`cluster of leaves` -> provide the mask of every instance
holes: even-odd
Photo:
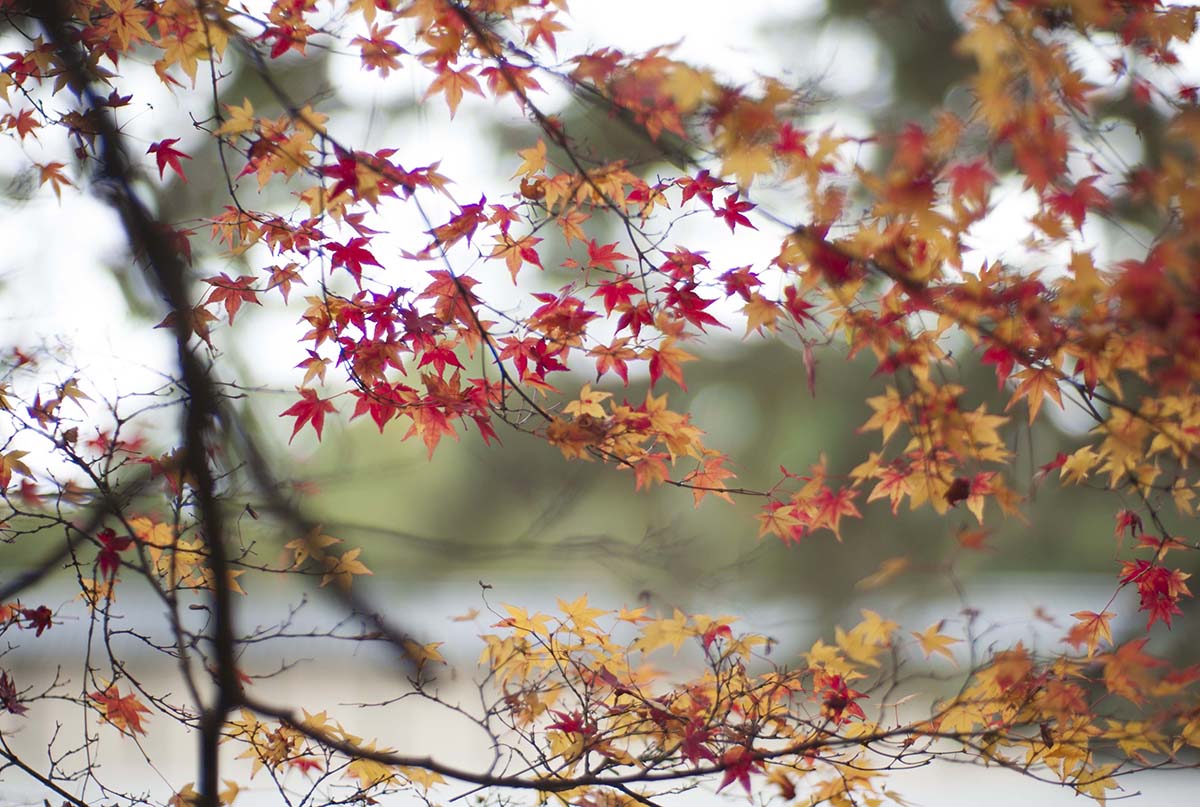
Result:
[[[1147,636],[1115,643],[1111,627],[1120,590],[1136,591],[1147,630],[1181,617],[1190,592],[1180,558],[1200,545],[1184,531],[1194,513],[1200,433],[1200,206],[1197,89],[1175,69],[1196,28],[1197,9],[1149,0],[982,0],[963,15],[959,54],[973,61],[970,110],[938,109],[926,120],[868,137],[807,124],[808,96],[774,77],[739,87],[661,47],[639,54],[606,47],[560,57],[565,0],[274,0],[257,12],[214,0],[0,0],[0,13],[22,46],[3,55],[0,127],[20,144],[45,143],[50,159],[29,166],[56,196],[93,184],[111,201],[163,298],[180,359],[177,385],[99,405],[65,374],[14,348],[0,390],[5,539],[61,533],[40,571],[0,588],[0,631],[45,632],[55,612],[15,600],[59,564],[71,568],[103,644],[104,663],[87,643],[81,684],[57,679],[37,694],[0,674],[0,705],[19,717],[41,700],[67,699],[134,739],[161,713],[200,735],[199,783],[178,789],[173,805],[231,803],[242,785],[219,779],[219,743],[242,744],[253,774],[267,771],[284,799],[302,779],[305,803],[342,803],[403,787],[425,792],[445,779],[541,792],[574,804],[646,803],[710,775],[747,789],[762,778],[786,801],[882,804],[881,772],[947,756],[1003,765],[1103,800],[1121,772],[1186,763],[1200,739],[1196,668],[1176,669],[1145,651]],[[493,444],[502,425],[538,436],[569,460],[597,460],[632,473],[636,489],[671,484],[705,498],[760,497],[759,531],[791,545],[886,507],[970,512],[982,527],[1024,513],[1012,435],[1069,403],[1091,421],[1079,447],[1040,466],[1036,481],[1110,489],[1121,552],[1109,603],[1074,615],[1063,655],[1037,655],[1020,644],[981,656],[966,621],[971,666],[959,691],[917,722],[900,719],[898,701],[924,691],[916,651],[956,661],[942,622],[910,637],[876,613],[790,666],[772,661],[768,637],[734,634],[730,618],[601,611],[578,599],[553,617],[511,608],[485,640],[486,685],[499,696],[475,721],[509,762],[480,773],[379,749],[322,712],[299,717],[252,694],[238,648],[289,634],[288,626],[237,636],[232,614],[246,574],[311,576],[355,611],[362,630],[330,629],[326,638],[385,642],[408,658],[416,693],[451,709],[423,680],[441,659],[436,643],[420,643],[365,608],[353,580],[371,570],[282,495],[253,439],[237,431],[216,381],[219,331],[249,305],[286,304],[303,285],[297,396],[282,412],[296,436],[347,412],[422,441],[430,456],[465,423]],[[848,357],[871,357],[885,389],[865,402],[860,431],[881,433],[878,452],[787,469],[769,489],[731,488],[735,465],[670,399],[710,330],[744,326],[744,337],[783,338],[798,347],[809,388],[817,387],[815,350],[845,343]],[[277,78],[278,65],[334,46],[356,52],[366,72],[415,74],[452,119],[473,95],[518,112],[530,123],[527,145],[512,156],[512,185],[493,195],[392,148],[354,143],[312,98],[293,98]],[[181,664],[183,694],[151,692],[112,647],[112,616],[128,577],[163,605],[165,625],[138,638]],[[146,65],[171,92],[211,92],[210,116],[139,149],[122,130],[129,67]],[[201,224],[156,221],[137,194],[202,167],[183,137],[204,137],[228,196]],[[547,107],[548,88],[564,85],[675,163],[675,170],[602,156]],[[998,216],[992,195],[1004,183],[1031,202],[1023,262],[971,256],[966,245]],[[1142,162],[1126,165],[1108,155],[1100,109],[1124,96],[1155,119]],[[682,219],[708,222],[702,233],[779,229],[779,248],[731,268],[709,258],[703,234],[672,243]],[[251,496],[290,541],[276,558],[229,529],[224,504]],[[50,770],[16,766],[68,801],[117,796],[89,765],[70,772],[53,753]],[[1120,261],[1096,254],[1091,235],[1105,223],[1136,220],[1149,236]],[[129,434],[161,408],[184,412],[173,449],[156,456]],[[667,645],[695,649],[702,673],[681,684],[651,668],[650,656]],[[1002,412],[954,379],[970,360],[990,366],[1006,401]],[[224,96],[235,60],[268,100]],[[502,306],[482,293],[499,279],[515,286],[519,304]],[[755,199],[780,188],[794,207],[774,212]],[[561,249],[564,286],[542,262]],[[412,231],[387,227],[405,213],[424,224]],[[644,396],[628,391],[640,373],[649,379]],[[76,754],[99,741],[85,729]]]

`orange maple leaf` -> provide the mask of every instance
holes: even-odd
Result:
[[[483,91],[477,80],[470,73],[472,68],[468,67],[460,71],[454,71],[444,64],[439,67],[438,74],[426,92],[425,99],[438,92],[444,93],[452,117],[454,116],[465,91],[470,92],[483,97]]]
[[[714,453],[705,459],[701,468],[688,474],[682,481],[692,488],[695,506],[699,507],[706,496],[713,495],[733,504],[733,500],[726,490],[724,479],[737,477],[737,475],[724,466],[729,457],[720,453]]]
[[[90,694],[89,698],[96,704],[104,719],[123,733],[132,734],[146,734],[145,729],[142,724],[142,715],[151,712],[133,693],[121,696],[117,684],[111,684],[102,692],[98,691]]]

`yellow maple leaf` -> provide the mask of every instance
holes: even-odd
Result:
[[[1114,764],[1098,767],[1089,771],[1080,773],[1072,785],[1078,793],[1089,796],[1095,800],[1103,807],[1106,803],[1107,790],[1121,789],[1117,782],[1111,775],[1118,766]]]
[[[361,552],[361,548],[357,548],[348,551],[338,558],[325,558],[324,560],[327,570],[323,576],[319,586],[323,587],[332,581],[336,581],[338,585],[347,588],[352,584],[353,576],[360,575],[373,575],[372,571],[357,559]]]
[[[437,784],[444,784],[445,780],[440,774],[420,768],[405,766],[401,766],[397,769],[403,777],[420,786],[423,790],[427,791]]]
[[[347,766],[345,772],[348,777],[356,779],[361,789],[365,790],[380,784],[396,781],[396,771],[390,766],[372,759],[360,758],[355,758]],[[367,751],[375,751],[373,743],[363,749]]]
[[[906,555],[886,559],[882,562],[875,572],[859,580],[855,585],[855,589],[866,590],[873,589],[884,585],[909,568],[912,562]]]
[[[1012,376],[1020,381],[1005,409],[1008,410],[1022,398],[1027,398],[1029,421],[1032,424],[1036,418],[1045,397],[1049,396],[1063,409],[1063,404],[1058,383],[1058,374],[1055,368],[1049,366],[1040,368],[1027,368]]]
[[[779,314],[779,309],[778,305],[755,292],[751,294],[751,299],[742,307],[742,312],[747,318],[746,336],[755,330],[761,334],[764,327],[771,332],[776,332],[776,324]]]
[[[588,607],[588,598],[585,593],[574,601],[569,603],[561,599],[557,600],[558,606],[562,613],[567,616],[577,633],[591,629],[599,630],[599,626],[595,621],[596,617],[603,616],[611,612],[601,609]]]
[[[216,135],[236,135],[244,132],[251,131],[255,128],[255,122],[254,109],[250,100],[246,97],[241,106],[226,104],[229,115],[216,131]]]
[[[792,530],[802,525],[803,521],[797,517],[794,507],[786,506],[774,506],[773,502],[760,510],[756,517],[759,522],[759,528],[758,537],[771,533],[786,541],[793,539]]]
[[[196,807],[200,802],[200,794],[194,789],[194,783],[189,783],[176,793],[167,801],[168,807]]]
[[[524,608],[511,605],[503,605],[509,617],[496,624],[497,627],[509,627],[519,631],[527,631],[539,636],[549,636],[550,632],[548,623],[550,616],[536,612],[532,617]]]
[[[944,656],[952,662],[956,663],[953,653],[949,650],[949,646],[961,642],[961,640],[945,636],[940,632],[945,621],[940,621],[930,626],[923,632],[914,632],[910,634],[917,639],[926,658],[930,658],[932,654],[936,653]]]
[[[1076,484],[1086,480],[1090,471],[1101,458],[1088,446],[1084,446],[1071,454],[1060,469],[1060,478],[1069,483]]]
[[[236,781],[227,779],[223,780],[225,788],[218,793],[218,798],[221,804],[230,806],[240,793],[240,787]]]
[[[735,177],[740,188],[745,189],[749,187],[757,175],[770,174],[773,170],[772,156],[773,152],[770,146],[763,144],[751,146],[740,145],[723,155],[721,171],[722,175]]]
[[[517,152],[523,161],[512,178],[520,176],[529,177],[545,169],[547,152],[545,142],[540,138],[535,146]]]
[[[677,653],[684,642],[696,635],[696,629],[688,625],[688,617],[676,608],[671,619],[659,619],[645,624],[642,628],[642,634],[636,642],[637,647],[644,652],[649,653],[668,644],[672,646],[673,652]]]
[[[405,653],[420,669],[429,662],[446,663],[444,658],[437,649],[444,643],[436,642],[422,644],[407,638],[403,643]]]
[[[606,413],[600,403],[611,397],[611,393],[591,390],[590,384],[585,384],[581,389],[578,400],[570,402],[563,409],[568,414],[572,414],[578,417],[585,415],[597,418],[604,418]]]
[[[323,533],[321,525],[314,525],[305,537],[292,540],[285,544],[284,548],[293,551],[293,569],[302,566],[310,557],[321,562],[325,559],[324,550],[330,546],[341,543],[341,539],[336,538]]]

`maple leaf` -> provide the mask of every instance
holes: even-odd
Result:
[[[38,165],[39,173],[39,185],[45,185],[48,181],[51,185],[57,198],[61,198],[61,188],[64,186],[73,186],[72,182],[62,174],[62,169],[65,167],[63,163],[57,162],[52,162],[45,165]]]
[[[1102,209],[1108,206],[1108,197],[1094,186],[1100,175],[1093,175],[1078,181],[1071,190],[1057,192],[1048,196],[1046,200],[1050,207],[1056,214],[1068,216],[1077,230],[1082,231],[1082,226],[1086,213],[1089,209]]]
[[[189,783],[178,791],[174,793],[167,803],[167,807],[199,807],[201,800],[200,793],[195,790],[194,783]]]
[[[703,459],[701,468],[687,474],[681,481],[691,487],[694,499],[694,506],[698,508],[706,496],[713,495],[731,504],[735,503],[731,496],[726,491],[725,479],[737,477],[734,473],[724,466],[729,458],[723,454],[717,453]]]
[[[307,388],[297,388],[302,399],[280,414],[280,417],[292,416],[297,418],[289,443],[306,423],[311,423],[319,441],[321,437],[325,415],[337,411],[330,399],[320,399],[315,391]]]
[[[47,606],[43,605],[36,608],[23,608],[20,612],[22,617],[30,621],[27,627],[35,629],[35,637],[40,637],[44,631],[51,627],[53,614]]]
[[[619,244],[615,242],[599,246],[594,239],[588,242],[587,249],[588,255],[587,266],[599,268],[617,274],[617,269],[614,261],[621,260],[629,260],[629,256],[616,251]]]
[[[546,726],[547,730],[555,730],[586,736],[594,734],[596,730],[594,726],[584,721],[581,713],[577,711],[569,714],[556,710],[550,710],[552,714],[559,719]]]
[[[360,289],[362,284],[363,265],[369,265],[383,268],[371,252],[363,246],[368,243],[367,237],[356,237],[343,244],[332,242],[327,245],[330,250],[331,258],[331,268],[335,269],[339,267],[345,268],[351,275]]]
[[[648,653],[668,644],[672,646],[673,652],[677,653],[684,642],[696,636],[695,628],[690,625],[687,616],[679,610],[675,609],[671,619],[660,619],[651,621],[642,626],[641,635],[635,644],[644,652]]]
[[[465,92],[470,92],[483,98],[483,92],[477,80],[471,74],[472,68],[468,67],[460,71],[454,71],[443,63],[438,68],[436,77],[427,90],[425,94],[426,99],[437,93],[443,93],[453,118]]]
[[[18,693],[15,684],[7,671],[0,671],[0,707],[11,714],[22,715],[29,711],[27,707],[18,702]]]
[[[183,181],[188,182],[179,158],[192,159],[190,156],[174,148],[174,144],[180,141],[177,137],[154,142],[147,150],[147,154],[154,153],[161,180],[163,178],[165,169],[169,166],[180,176]]]
[[[719,792],[730,784],[736,782],[742,785],[748,794],[751,793],[750,774],[754,772],[759,772],[763,770],[762,761],[756,758],[752,749],[742,746],[735,746],[725,751],[722,757],[720,763],[724,770],[721,783],[717,790]]]
[[[410,639],[404,639],[402,644],[405,655],[420,669],[430,662],[445,664],[446,660],[437,649],[442,646],[443,642],[435,642],[422,644]]]
[[[661,484],[670,478],[670,470],[666,462],[672,457],[666,453],[659,452],[646,454],[633,461],[633,469],[635,476],[635,490],[640,490],[651,487],[656,484]]]
[[[6,453],[0,453],[0,492],[4,491],[9,486],[14,472],[26,477],[33,478],[33,473],[22,459],[29,453],[25,451],[14,450]]]
[[[34,116],[34,109],[26,108],[19,111],[16,115],[8,114],[4,116],[3,121],[6,127],[17,132],[19,140],[24,140],[26,136],[32,135],[35,140],[39,139],[35,130],[43,126]]]
[[[726,196],[723,207],[714,209],[717,216],[725,221],[729,227],[731,232],[734,232],[736,226],[740,225],[753,229],[757,229],[753,224],[744,214],[757,206],[739,198],[739,193],[735,192]]]
[[[132,693],[121,696],[117,684],[110,684],[103,692],[97,691],[89,694],[89,698],[93,701],[104,720],[125,734],[145,734],[146,731],[142,724],[143,716],[151,711]]]
[[[539,139],[535,146],[517,152],[522,159],[522,163],[514,174],[513,179],[518,176],[529,177],[543,170],[546,166],[547,148],[543,140]]]
[[[96,536],[102,547],[97,557],[97,564],[102,578],[110,578],[114,576],[120,564],[120,553],[128,549],[132,544],[132,537],[125,535],[119,536],[110,528],[104,528]]]
[[[320,585],[324,587],[335,581],[343,588],[348,588],[353,584],[355,575],[366,574],[375,574],[358,558],[362,553],[362,549],[353,549],[343,553],[341,557],[327,557],[321,558],[325,564],[325,572],[320,579]]]
[[[561,599],[557,599],[558,607],[571,623],[575,632],[580,633],[587,630],[599,630],[599,625],[595,622],[595,618],[611,613],[602,609],[589,607],[587,594],[581,596],[574,601],[569,603]]]
[[[761,334],[764,328],[772,332],[776,331],[776,325],[780,310],[779,305],[766,299],[754,291],[750,296],[741,312],[747,317],[746,336],[755,330]]]
[[[1119,790],[1120,786],[1113,776],[1119,766],[1115,764],[1111,764],[1097,767],[1091,770],[1082,770],[1071,785],[1078,793],[1088,796],[1095,800],[1101,807],[1105,807],[1107,800],[1106,795],[1108,790]]]
[[[738,186],[743,190],[749,187],[757,175],[764,174],[770,174],[773,170],[773,156],[774,150],[771,146],[764,144],[749,146],[740,146],[723,155],[721,174],[736,177]]]
[[[253,287],[256,278],[249,276],[240,276],[235,280],[224,273],[203,280],[213,287],[206,300],[210,304],[223,304],[231,326],[236,314],[244,302],[248,302],[261,305],[258,299],[258,293]]]
[[[604,418],[606,414],[601,404],[605,400],[611,397],[611,393],[599,391],[593,391],[589,385],[585,384],[581,390],[578,399],[567,404],[563,411],[578,417],[587,415],[596,418]]]
[[[885,585],[910,568],[911,564],[910,558],[905,556],[884,559],[875,572],[861,579],[855,584],[855,588],[861,590],[870,590]]]
[[[519,238],[514,238],[504,231],[497,240],[489,257],[496,257],[503,258],[515,284],[517,274],[525,262],[543,268],[535,246],[543,240],[530,234]]]
[[[1132,536],[1137,537],[1143,530],[1143,523],[1141,517],[1136,513],[1127,509],[1123,509],[1116,514],[1116,525],[1114,529],[1114,537],[1119,538],[1127,529]]]
[[[955,199],[968,202],[978,207],[982,207],[986,202],[990,188],[995,184],[996,178],[985,159],[979,159],[971,162],[957,165],[948,170],[948,174],[950,181],[950,193]]]
[[[1147,631],[1159,618],[1170,628],[1172,616],[1182,613],[1177,603],[1181,598],[1192,596],[1185,581],[1191,576],[1178,570],[1168,569],[1146,560],[1122,562],[1120,581],[1122,585],[1133,583],[1138,590],[1140,598],[1139,610],[1148,611],[1150,615],[1147,624]]]
[[[648,348],[641,354],[639,358],[648,359],[651,382],[651,388],[664,374],[683,389],[687,389],[680,364],[689,361],[693,361],[696,357],[675,346],[673,337],[663,341],[659,348]]]
[[[917,639],[924,654],[927,659],[933,654],[939,654],[944,656],[952,662],[956,663],[953,653],[949,650],[949,646],[960,642],[963,640],[948,637],[940,633],[945,621],[940,621],[929,626],[924,632],[912,632],[912,636]]]
[[[833,531],[838,540],[841,541],[840,528],[840,519],[846,516],[850,517],[861,518],[861,514],[854,503],[857,492],[851,487],[843,487],[835,492],[825,486],[812,501],[815,512],[811,525],[811,529],[827,528]]]
[[[225,105],[229,115],[214,133],[218,135],[236,135],[255,129],[255,120],[254,109],[249,99],[245,97],[241,107],[229,104]]]
[[[239,794],[241,789],[236,781],[228,779],[223,779],[222,782],[225,786],[218,794],[218,799],[221,804],[228,806],[232,804]]]
[[[557,12],[552,11],[522,22],[526,28],[526,43],[531,47],[536,46],[539,40],[544,41],[552,51],[557,52],[557,45],[555,33],[567,30],[565,26],[555,20]]]
[[[731,184],[711,176],[709,171],[705,168],[695,178],[685,177],[676,180],[676,184],[682,188],[682,203],[686,204],[691,198],[698,196],[711,210],[714,206],[713,192],[718,188],[727,186]]]
[[[396,772],[393,767],[374,760],[359,757],[352,759],[345,769],[345,775],[356,780],[363,791],[381,784],[392,782],[396,780]],[[375,751],[374,742],[363,749],[369,751]]]
[[[615,309],[625,309],[629,307],[632,301],[632,296],[644,294],[632,284],[627,276],[621,276],[620,278],[603,281],[592,297],[602,297],[606,314],[610,314]]]
[[[760,525],[758,534],[759,538],[768,533],[774,534],[780,538],[786,543],[796,542],[806,529],[806,522],[798,516],[794,507],[781,502],[771,502],[756,515]]]
[[[857,699],[870,697],[863,693],[849,688],[844,677],[838,674],[820,676],[820,681],[814,685],[822,699],[822,714],[840,726],[851,717],[865,721],[865,714]]]
[[[1063,409],[1063,404],[1059,384],[1057,371],[1052,367],[1034,368],[1030,367],[1012,376],[1020,381],[1004,411],[1006,411],[1023,398],[1027,398],[1030,424],[1034,422],[1045,397],[1049,396]]]
[[[1113,641],[1110,624],[1111,620],[1117,614],[1107,611],[1097,613],[1089,611],[1079,611],[1070,615],[1077,620],[1077,624],[1072,626],[1065,640],[1077,649],[1080,645],[1087,644],[1088,659],[1093,657],[1100,642],[1104,641],[1111,645]]]

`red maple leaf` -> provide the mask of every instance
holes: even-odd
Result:
[[[642,294],[642,292],[629,282],[629,276],[622,276],[617,279],[603,281],[597,291],[593,293],[592,297],[602,297],[606,314],[610,314],[617,307],[624,309],[631,305],[633,295]]]
[[[361,289],[361,278],[364,264],[382,268],[381,264],[377,261],[374,255],[362,246],[368,242],[367,237],[356,237],[344,244],[332,243],[328,244],[331,251],[331,266],[334,270],[340,266],[346,269],[354,278],[357,284]]]
[[[104,528],[96,536],[102,547],[97,557],[97,564],[102,578],[108,579],[114,576],[120,565],[120,553],[128,549],[132,543],[132,539],[127,536],[118,536],[116,532],[110,528]]]
[[[684,728],[684,739],[680,746],[682,757],[697,766],[701,760],[707,760],[711,762],[716,762],[716,757],[710,748],[706,745],[711,739],[712,731],[704,725],[703,721],[698,718],[692,718]]]
[[[722,781],[716,792],[719,792],[735,781],[739,783],[750,793],[750,773],[762,770],[762,761],[755,758],[751,749],[741,746],[736,746],[724,752],[721,761],[724,771]]]
[[[548,730],[552,729],[584,736],[589,736],[595,733],[595,726],[589,724],[577,710],[569,714],[556,710],[551,709],[551,713],[559,719],[555,722],[547,725]]]
[[[1120,579],[1121,584],[1135,583],[1140,597],[1139,610],[1149,612],[1147,631],[1158,620],[1162,620],[1170,629],[1172,616],[1183,613],[1177,603],[1184,596],[1192,596],[1185,581],[1190,575],[1177,570],[1168,569],[1145,560],[1123,562]]]
[[[735,192],[725,197],[724,207],[713,211],[727,223],[733,233],[737,224],[753,229],[757,229],[744,214],[756,207],[753,203],[738,199],[739,193]]]
[[[173,145],[178,142],[179,138],[171,138],[153,143],[146,152],[155,154],[157,166],[160,173],[160,179],[163,178],[165,169],[168,165],[180,176],[183,181],[188,182],[181,165],[180,158],[192,159],[190,156],[174,148]]]
[[[1128,529],[1131,535],[1135,537],[1144,530],[1142,520],[1138,514],[1127,509],[1123,509],[1116,514],[1116,525],[1114,531],[1114,537],[1118,538]]]
[[[20,704],[17,699],[18,694],[14,683],[7,671],[0,671],[0,707],[13,714],[21,715],[27,712],[29,708]]]
[[[1099,176],[1095,175],[1080,180],[1070,191],[1060,191],[1049,195],[1046,200],[1051,209],[1057,214],[1069,217],[1076,229],[1080,231],[1088,209],[1104,209],[1108,204],[1108,197],[1094,185]]]
[[[969,201],[982,206],[986,202],[989,190],[996,180],[985,159],[979,159],[971,162],[954,166],[948,171],[951,195],[957,199]]]
[[[714,208],[713,191],[718,188],[729,185],[729,182],[719,180],[711,176],[709,171],[705,168],[695,178],[685,177],[676,180],[676,184],[682,188],[682,203],[686,204],[693,196],[697,196],[710,208]]]
[[[628,260],[630,257],[617,251],[618,243],[616,242],[599,246],[594,239],[587,242],[588,257],[587,266],[604,269],[617,274],[615,260]]]
[[[338,154],[338,160],[336,164],[320,166],[320,171],[322,175],[335,178],[337,181],[326,197],[330,200],[336,199],[344,190],[357,191],[359,181],[357,173],[359,158],[353,154],[342,152]]]
[[[32,628],[36,628],[35,636],[40,637],[45,630],[49,629],[52,625],[52,612],[47,606],[43,605],[36,608],[24,608],[21,612],[22,616],[30,622],[26,627]]]
[[[297,418],[289,443],[306,423],[311,423],[320,441],[321,438],[325,415],[337,411],[331,401],[319,398],[314,390],[303,388],[299,390],[302,399],[280,414],[280,417],[292,416]]]
[[[865,718],[865,714],[860,705],[856,703],[856,699],[870,697],[863,693],[849,688],[841,675],[824,676],[818,688],[822,697],[822,712],[833,721],[836,725],[840,725],[848,719],[847,715],[861,720]]]

